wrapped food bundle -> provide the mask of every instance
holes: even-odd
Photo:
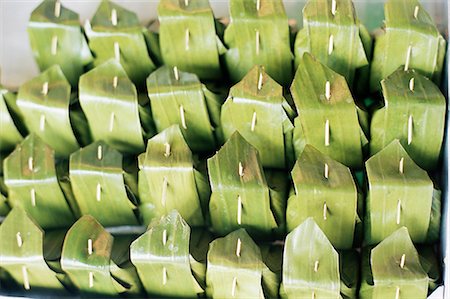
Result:
[[[136,13],[107,0],[101,1],[93,17],[82,29],[78,15],[55,0],[44,0],[32,13],[28,27],[31,49],[41,72],[15,89],[0,88],[0,294],[97,297],[302,298],[424,298],[441,285],[441,260],[436,247],[447,242],[441,238],[441,217],[446,217],[447,185],[438,185],[447,175],[447,165],[443,163],[447,100],[440,87],[446,42],[426,11],[417,0],[387,0],[385,7],[386,21],[381,33],[371,34],[357,16],[352,0],[308,0],[303,10],[303,26],[297,33],[295,21],[288,20],[284,4],[296,6],[281,0],[229,0],[230,18],[215,19],[213,11],[222,5],[204,0],[160,0],[153,21],[143,28]]]

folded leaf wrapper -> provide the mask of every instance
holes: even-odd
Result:
[[[224,37],[225,45],[229,48],[225,54],[225,63],[232,81],[237,82],[241,80],[250,70],[255,65],[263,65],[269,76],[284,86],[288,85],[292,78],[292,60],[293,56],[290,47],[290,41],[288,21],[283,4],[282,0],[251,0],[247,1],[235,0],[230,0],[230,22],[225,31]]]
[[[89,41],[89,45],[95,57],[94,66],[98,66],[113,58],[118,62],[122,64],[130,79],[140,88],[145,86],[145,80],[150,73],[156,68],[149,55],[144,36],[144,28],[142,28],[135,13],[125,9],[124,8],[109,1],[102,1],[90,23],[86,22],[85,30]]]
[[[157,219],[175,209],[179,212],[189,225],[194,226],[202,226],[206,225],[204,216],[207,212],[207,203],[209,199],[210,192],[206,175],[195,169],[193,157],[191,152],[178,126],[171,126],[149,140],[147,146],[147,151],[139,156],[139,193],[141,200],[140,211],[143,217],[144,223],[150,223],[152,219]]]
[[[432,215],[433,183],[426,172],[416,165],[403,148],[398,140],[395,140],[384,149],[372,157],[366,162],[367,176],[369,189],[366,202],[365,233],[366,244],[375,244],[381,241],[398,229],[403,226],[407,227],[412,240],[417,243],[422,243],[426,241]]]
[[[35,58],[40,70],[43,71],[54,65],[59,65],[65,76],[72,86],[76,86],[79,78],[84,72],[85,67],[92,62],[93,58],[79,23],[79,15],[63,6],[61,4],[59,0],[45,0],[32,12],[29,23],[27,28],[31,47]]]
[[[286,238],[283,259],[283,282],[281,288],[281,294],[286,298],[296,298],[300,297],[309,298],[340,298],[340,286],[339,255],[322,231],[312,218],[309,218],[288,234]]]
[[[320,61],[336,72],[345,77],[350,86],[353,86],[356,70],[368,65],[368,53],[366,53],[364,43],[366,40],[363,36],[367,31],[357,18],[353,4],[351,0],[344,0],[336,1],[335,7],[332,6],[332,0],[310,0],[305,6],[303,10],[303,27],[297,34],[294,47],[295,57],[295,65],[298,66],[305,52],[309,52]]]
[[[294,146],[296,157],[302,152],[306,144],[310,144],[325,154],[349,167],[356,168],[363,168],[363,148],[368,142],[359,117],[365,113],[356,105],[344,77],[333,71],[312,57],[309,53],[305,53],[300,61],[294,80],[291,86],[291,92],[299,115],[294,122]]]
[[[357,188],[350,170],[345,166],[324,155],[310,145],[306,145],[303,152],[297,161],[292,171],[292,176],[294,183],[294,192],[288,200],[286,215],[288,231],[291,231],[311,216],[337,250],[338,249],[348,249],[352,248],[355,238],[355,230],[356,224],[360,220],[357,213],[358,201],[358,195]]]
[[[277,297],[278,284],[276,274],[271,271],[263,261],[260,249],[244,229],[239,229],[223,237],[212,241],[209,248],[206,277],[207,281],[207,295],[214,298],[270,298]]]
[[[0,227],[0,263],[0,267],[6,270],[13,278],[17,283],[21,285],[25,291],[37,291],[50,290],[53,292],[62,292],[65,290],[63,285],[59,279],[57,274],[50,268],[45,259],[44,244],[44,232],[24,210],[19,207],[15,207],[8,215]]]
[[[140,114],[140,105],[135,85],[131,82],[122,66],[116,61],[110,60],[105,63],[86,73],[80,78],[79,93],[81,107],[86,115],[94,141],[102,140],[123,153],[132,154],[141,153],[144,149],[144,132],[141,125]]]
[[[290,168],[293,162],[293,154],[292,139],[294,127],[291,121],[295,113],[283,96],[283,91],[281,86],[265,73],[262,67],[255,66],[240,82],[231,88],[229,95],[222,108],[221,113],[221,123],[225,139],[228,139],[236,130],[257,149],[260,155],[262,165],[265,167],[278,168]]]
[[[432,81],[413,70],[404,71],[403,69],[399,69],[381,82],[384,99],[384,107],[376,111],[372,117],[370,149],[372,155],[381,150],[395,139],[399,139],[402,145],[411,157],[420,167],[430,171],[436,169],[440,157],[445,125],[446,102],[445,98],[439,89]]]
[[[0,127],[2,131],[0,135],[0,152],[8,152],[14,149],[15,146],[23,140],[22,135],[18,126],[15,122],[14,116],[20,115],[20,111],[17,106],[16,101],[16,95],[9,91],[4,88],[0,85]],[[21,117],[18,118],[21,120]]]
[[[4,171],[5,183],[8,189],[8,201],[12,207],[18,206],[25,210],[42,228],[61,228],[70,226],[75,220],[71,207],[60,187],[55,166],[54,151],[37,136],[31,133],[4,161]]]
[[[112,297],[124,292],[124,288],[120,280],[116,280],[111,273],[111,269],[117,266],[111,258],[114,238],[90,215],[85,215],[80,218],[69,230],[66,235],[63,246],[61,258],[61,265],[63,270],[70,278],[80,293],[84,296],[91,297],[97,295]],[[124,283],[130,285],[130,281],[124,281]]]
[[[150,100],[153,117],[158,132],[178,123],[190,148],[195,152],[208,152],[213,151],[221,140],[219,132],[220,120],[220,109],[223,100],[221,96],[210,91],[203,85],[195,74],[188,73],[179,71],[177,67],[172,68],[163,66],[151,74],[147,80],[147,89]]]
[[[179,67],[183,71],[197,74],[202,79],[216,79],[221,77],[221,72],[219,58],[219,49],[223,48],[222,43],[216,33],[214,16],[208,0],[200,0],[183,2],[178,0],[164,0],[159,2],[158,11],[158,16],[160,24],[159,33],[162,57],[166,65]]]
[[[401,227],[389,236],[369,252],[370,249],[365,249],[363,254],[362,277],[362,282],[359,294],[360,298],[427,298],[428,283],[429,279],[421,264],[418,253],[410,238],[406,227]]]
[[[190,228],[178,212],[174,210],[160,220],[156,220],[151,224],[146,232],[131,244],[131,260],[136,267],[142,282],[148,294],[158,296],[183,297],[194,297],[204,292],[200,285],[193,274],[190,261],[191,257],[189,252]]]
[[[372,91],[380,90],[380,81],[388,76],[402,65],[406,71],[410,68],[415,69],[432,80],[437,84],[441,84],[441,77],[445,55],[446,47],[445,39],[441,35],[430,17],[418,0],[388,0],[385,5],[385,27],[382,34],[378,35],[375,40],[374,55],[371,68],[370,87]]]
[[[125,186],[124,172],[122,162],[123,158],[121,154],[100,140],[70,155],[70,181],[74,195],[82,215],[92,215],[100,223],[104,226],[137,225],[138,221],[134,212],[137,202],[129,187]]]
[[[246,228],[250,234],[258,238],[267,238],[274,234],[281,233],[285,222],[284,215],[280,218],[276,217],[275,208],[280,200],[282,205],[285,199],[272,196],[261,166],[257,150],[244,139],[237,131],[212,158],[208,159],[208,169],[212,193],[209,204],[213,232],[214,231],[222,236],[241,227]]]
[[[77,119],[71,119],[70,109],[73,103],[77,101],[72,98],[71,93],[71,87],[69,83],[66,79],[59,65],[54,65],[36,77],[27,82],[20,87],[17,98],[17,103],[29,131],[34,133],[55,150],[56,154],[61,157],[66,157],[76,150],[80,147],[71,124],[84,128],[75,130],[89,132],[86,123],[82,122],[72,123]]]

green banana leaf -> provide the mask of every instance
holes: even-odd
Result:
[[[265,167],[278,168],[290,168],[294,161],[287,160],[293,156],[292,144],[287,142],[292,139],[294,127],[288,115],[293,112],[284,109],[292,109],[284,98],[282,87],[266,74],[261,66],[255,66],[250,71],[241,81],[230,89],[230,93],[221,110],[221,121],[225,139],[228,139],[236,130],[253,145],[258,151],[260,155],[262,165]]]
[[[86,21],[85,29],[89,42],[89,46],[95,57],[94,66],[98,66],[113,58],[122,64],[130,79],[140,88],[145,86],[145,80],[150,73],[155,69],[155,65],[149,56],[148,50],[144,36],[146,29],[142,28],[136,14],[118,5],[106,0],[102,0],[97,10],[90,23]]]
[[[430,222],[433,194],[433,183],[426,172],[416,165],[403,148],[398,140],[394,140],[384,149],[369,159],[366,163],[367,178],[369,188],[366,201],[365,234],[366,244],[375,244],[381,241],[398,229],[403,226],[407,227],[412,240],[417,243],[422,243],[426,240]]]
[[[357,109],[347,84],[345,78],[330,69],[312,57],[309,53],[305,53],[301,59],[291,87],[291,92],[299,115],[294,122],[294,148],[296,156],[300,154],[306,144],[310,144],[325,154],[349,167],[356,168],[363,168],[363,158],[362,147],[366,139],[358,119]]]
[[[84,72],[85,67],[92,62],[93,58],[79,23],[79,15],[63,6],[61,4],[59,0],[45,0],[32,12],[27,29],[32,51],[40,70],[43,71],[54,65],[59,65],[65,76],[72,86],[76,86],[79,78]]]
[[[433,190],[433,194],[431,210],[430,219],[428,230],[427,234],[426,243],[433,243],[438,241],[440,237],[441,215],[441,196],[442,192],[440,190],[434,189]]]
[[[418,253],[409,235],[407,227],[401,227],[385,239],[373,249],[366,248],[363,252],[362,277],[361,287],[359,293],[359,298],[427,298],[428,282],[429,279],[421,264]]]
[[[16,96],[12,93],[7,90],[0,85],[0,127],[2,130],[2,134],[0,134],[0,152],[8,152],[14,149],[15,146],[23,140],[21,132],[18,126],[17,121],[21,122],[22,121],[20,113],[17,108],[16,101]],[[13,117],[19,115],[15,112],[18,112],[20,116],[16,119]]]
[[[411,157],[420,167],[432,171],[438,166],[444,134],[446,106],[446,101],[440,90],[432,81],[413,70],[404,71],[403,69],[399,69],[381,82],[384,99],[384,106],[373,114],[371,125],[371,135],[370,150],[372,155],[378,152],[395,139],[399,139],[402,145]]]
[[[6,196],[1,193],[0,194],[0,220],[8,214],[10,210],[10,207],[7,201],[7,200]]]
[[[116,60],[110,60],[81,76],[79,87],[79,100],[82,108],[87,118],[94,140],[103,140],[107,143],[123,153],[134,154],[142,152],[144,149],[143,131],[141,124],[137,91],[135,86],[128,77],[122,66]]]
[[[224,235],[233,231],[241,227],[246,228],[250,234],[258,238],[265,238],[270,236],[278,230],[279,225],[276,221],[272,207],[272,199],[270,195],[270,191],[259,159],[258,151],[250,144],[236,131],[220,150],[211,158],[207,160],[210,181],[212,193],[210,198],[209,207],[211,218],[211,222],[213,231],[220,235]]]
[[[222,76],[219,59],[219,45],[220,41],[216,34],[214,15],[208,0],[200,0],[183,2],[178,0],[164,0],[159,2],[158,11],[158,16],[160,24],[159,33],[161,52],[164,63],[170,66],[176,66],[184,71],[197,74],[200,79],[217,79]]]
[[[55,166],[54,153],[53,149],[43,142],[43,140],[36,135],[32,133],[24,139],[22,143],[4,160],[4,173],[5,183],[8,189],[8,201],[11,207],[22,207],[43,229],[54,228],[69,227],[75,220],[71,207],[67,201],[59,185]]]
[[[267,73],[275,80],[283,86],[287,86],[292,81],[292,64],[293,54],[291,53],[288,20],[282,0],[269,1],[265,0],[253,0],[249,1],[235,0],[230,0],[230,23],[225,30],[224,37],[224,42],[228,49],[224,56],[224,60],[230,77],[233,82],[238,82],[247,74],[254,65],[263,65]]]
[[[425,245],[417,245],[416,248],[418,252],[421,264],[424,270],[428,276],[428,294],[432,293],[441,283],[441,278],[440,263],[437,252],[434,250],[433,246]]]
[[[402,65],[406,70],[410,68],[415,69],[432,80],[437,84],[441,84],[441,77],[445,55],[446,47],[445,39],[441,35],[430,17],[418,0],[388,0],[385,5],[385,27],[382,33],[376,37],[375,41],[374,54],[371,67],[370,88],[373,91],[380,89],[380,81],[388,76]]]
[[[209,231],[202,228],[193,228],[191,231],[189,245],[190,257],[190,261],[192,273],[196,280],[203,290],[207,289],[206,288],[206,275],[207,255],[209,247],[210,242],[214,239],[213,235]]]
[[[354,6],[351,0],[344,0],[334,1],[335,9],[332,5],[333,1],[315,0],[309,0],[303,9],[303,27],[297,34],[294,47],[295,59],[295,65],[297,68],[305,52],[309,52],[320,61],[331,69],[345,77],[350,87],[354,84],[356,70],[368,65],[368,58],[364,46],[362,34],[360,31],[362,26],[357,18]]]
[[[139,172],[139,193],[141,200],[140,211],[144,219],[144,223],[149,224],[153,219],[157,219],[167,214],[175,208],[190,226],[201,226],[205,225],[205,220],[204,216],[207,212],[207,203],[210,193],[208,184],[197,184],[198,179],[208,181],[204,174],[195,169],[193,157],[191,152],[183,136],[179,127],[174,125],[166,129],[148,141],[146,152],[138,156]]]
[[[279,293],[281,277],[282,277],[283,247],[281,243],[272,243],[270,244],[260,244],[259,246],[261,251],[262,259],[266,267],[263,268],[263,276],[262,285],[264,293],[269,298],[279,298]]]
[[[131,260],[136,267],[142,282],[148,294],[156,296],[183,297],[194,297],[204,292],[191,271],[189,249],[190,229],[188,225],[177,211],[175,209],[166,216],[151,223],[147,231],[131,244]]]
[[[114,238],[90,215],[85,215],[80,218],[69,230],[66,235],[62,249],[61,260],[61,265],[63,270],[71,279],[81,294],[88,296],[100,295],[107,296],[115,296],[118,292],[114,283],[114,279],[110,274],[111,252]]]
[[[223,101],[221,96],[212,92],[205,92],[206,88],[201,83],[196,75],[180,71],[176,68],[171,68],[167,66],[163,66],[151,74],[147,80],[147,89],[150,100],[153,117],[158,133],[175,124],[179,125],[186,140],[190,148],[195,152],[207,152],[215,150],[219,142],[216,133],[220,124],[220,107]]]
[[[98,141],[74,153],[70,157],[70,180],[75,198],[80,209],[82,215],[92,215],[100,223],[104,226],[139,225],[135,213],[137,201],[133,194],[125,184],[124,173],[122,161],[122,154],[109,146],[104,142]]]
[[[351,249],[355,240],[355,228],[358,216],[357,211],[358,194],[356,185],[351,172],[347,167],[323,154],[310,145],[306,145],[303,152],[297,161],[291,173],[294,184],[294,194],[289,197],[286,214],[288,231],[292,231],[303,222],[311,216],[336,249]]]
[[[144,37],[149,53],[151,59],[157,67],[161,66],[163,63],[162,52],[161,54],[159,35],[159,22],[156,20],[151,20],[144,32]]]
[[[308,218],[300,225],[288,234],[286,238],[283,259],[283,280],[280,293],[286,298],[340,298],[340,284],[339,261],[339,255],[320,228],[312,218]]]
[[[55,150],[57,156],[66,157],[75,151],[79,149],[79,144],[72,128],[72,124],[69,113],[72,100],[71,95],[71,87],[64,75],[59,65],[53,65],[36,77],[23,84],[19,89],[17,100],[17,104],[23,116],[27,128]],[[79,126],[88,126],[85,124],[76,124]]]
[[[51,270],[44,257],[44,232],[34,220],[28,216],[26,212],[20,207],[15,207],[10,212],[0,227],[0,263],[0,267],[7,271],[19,285],[21,285],[24,291],[52,290],[52,292],[60,292],[64,291],[64,287],[58,278],[56,273]]]
[[[207,291],[208,297],[219,298],[272,298],[274,294],[266,293],[263,285],[269,281],[273,281],[276,276],[263,262],[261,252],[257,245],[248,234],[245,229],[241,228],[233,232],[222,238],[218,238],[210,243],[208,254],[207,270],[206,274],[207,282]],[[278,290],[278,285],[271,287]]]
[[[360,270],[360,260],[359,256],[358,251],[353,249],[349,250],[339,251],[340,285],[340,292],[343,299],[356,299],[358,291],[359,284]]]

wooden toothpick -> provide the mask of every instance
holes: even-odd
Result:
[[[395,299],[399,299],[400,293],[400,288],[397,286],[396,288]]]
[[[41,114],[39,122],[39,129],[40,131],[44,131],[45,129],[45,115],[43,114]]]
[[[18,232],[16,234],[16,239],[17,245],[19,248],[22,247],[23,243],[22,236],[21,238],[21,234],[22,233]]]
[[[259,30],[256,30],[255,40],[256,54],[257,55],[259,55],[260,51],[260,34]]]
[[[118,42],[114,42],[114,56],[117,61],[120,61],[120,46]]]
[[[414,78],[411,78],[409,82],[409,87],[410,91],[412,91],[413,93],[414,89],[414,84],[415,86]]]
[[[183,129],[187,129],[186,121],[185,116],[184,109],[182,105],[180,105],[179,111],[180,109],[180,114],[181,122]]]
[[[263,81],[263,75],[260,69],[259,73],[257,86],[257,90],[260,91],[262,89]]]
[[[231,293],[232,297],[236,297],[235,296],[237,285],[237,277],[234,277],[233,279]]]
[[[61,4],[59,0],[58,0],[55,2],[54,13],[55,17],[58,18],[60,17],[61,9]]]
[[[414,9],[414,11],[413,15],[416,20],[418,17],[419,10],[419,6],[417,4]]]
[[[111,11],[111,22],[113,26],[117,26],[118,19],[117,17],[117,13],[116,9],[113,8]]]
[[[110,132],[112,132],[114,127],[115,114],[113,111],[110,116],[109,131]]]
[[[327,210],[328,210],[326,202],[324,202],[323,209],[323,219],[326,220],[327,220]]]
[[[241,243],[242,243],[240,238],[238,238],[237,241],[236,252],[236,256],[239,257],[240,257],[241,249]]]
[[[404,254],[402,254],[400,262],[400,268],[403,269],[405,265],[405,263],[406,255]]]
[[[257,0],[256,3],[256,10],[259,11],[261,6],[261,0]]]
[[[325,88],[325,96],[328,101],[331,99],[331,85],[330,81],[326,81]]]
[[[257,118],[257,116],[256,111],[254,112],[253,113],[251,124],[251,131],[254,132],[256,124]]]
[[[51,47],[51,53],[53,56],[57,54],[58,38],[57,36],[53,36],[52,38]]]
[[[332,4],[331,11],[332,15],[335,16],[337,9],[337,4],[336,0],[332,0]]]
[[[400,174],[403,174],[404,172],[404,157],[402,157],[399,162],[399,170]]]
[[[244,168],[242,163],[240,161],[238,164],[238,173],[240,177],[243,177],[244,175]]]
[[[327,180],[329,176],[329,166],[326,162],[324,165],[324,175]]]
[[[334,47],[334,37],[332,33],[329,37],[328,50],[328,55],[331,55],[333,51]]]
[[[100,183],[97,183],[96,188],[96,199],[99,203],[101,200],[101,194],[102,190],[101,185]]]
[[[401,216],[401,201],[399,198],[397,205],[396,221],[397,226],[398,225],[400,224]]]
[[[28,160],[28,169],[31,171],[33,171],[34,167],[34,162],[33,157],[29,157]]]
[[[190,32],[188,28],[187,28],[185,32],[185,50],[188,51],[189,49],[190,36]]]
[[[93,243],[92,239],[89,238],[87,244],[88,255],[92,255],[93,253]]]
[[[330,144],[330,126],[329,121],[327,118],[325,125],[325,146],[329,146]]]
[[[164,155],[165,157],[169,157],[171,153],[171,146],[170,144],[166,142],[165,144],[164,142],[165,150]]]
[[[114,76],[113,79],[113,88],[116,89],[118,85],[118,76]]]
[[[407,141],[407,142],[409,146],[412,142],[413,134],[413,116],[411,115],[410,114],[408,120],[408,124]]]
[[[102,145],[98,145],[97,150],[97,156],[98,160],[102,160],[103,156],[103,150]]]
[[[164,229],[162,235],[162,240],[163,246],[165,246],[167,242],[167,231],[168,230]]]
[[[93,272],[89,272],[88,278],[89,280],[89,288],[93,288],[94,286],[94,274]]]
[[[405,65],[404,67],[404,71],[407,71],[409,69],[410,59],[411,59],[412,47],[413,46],[409,45],[407,50],[406,59]]]
[[[26,290],[30,290],[30,286],[28,274],[26,266],[22,266],[22,270],[23,282],[24,287]]]
[[[166,285],[167,283],[167,271],[166,267],[163,267],[163,282],[162,280],[163,285]]]
[[[48,96],[48,92],[49,82],[47,81],[43,83],[42,89],[41,93],[46,96],[47,94]]]
[[[30,191],[31,203],[34,208],[36,205],[36,193],[34,188],[33,187]]]
[[[314,264],[314,272],[318,272],[319,262],[317,259]]]
[[[174,76],[176,81],[179,81],[179,72],[177,66],[174,66],[173,69]]]

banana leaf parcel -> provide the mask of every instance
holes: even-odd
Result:
[[[224,38],[225,44],[228,49],[224,56],[227,69],[232,81],[237,82],[241,80],[250,70],[255,65],[262,65],[271,77],[283,86],[287,86],[292,81],[292,63],[293,55],[290,48],[290,36],[287,16],[284,7],[283,2],[279,0],[268,1],[264,0],[251,0],[247,1],[237,0],[230,0],[230,23],[225,31]]]
[[[406,71],[410,68],[415,69],[422,74],[429,78],[437,84],[441,84],[441,77],[445,55],[446,47],[445,39],[441,35],[430,17],[418,0],[388,0],[385,5],[385,27],[382,32],[375,39],[375,43],[373,59],[371,67],[370,85],[371,91],[380,90],[380,81],[390,75],[402,65]]]
[[[28,213],[43,229],[54,228],[62,228],[70,226],[75,220],[75,216],[72,209],[76,209],[73,202],[69,202],[65,195],[61,189],[56,169],[53,149],[46,144],[36,134],[29,134],[23,141],[4,161],[4,173],[5,183],[8,189],[8,201],[11,207],[20,207]]]
[[[309,52],[320,61],[336,72],[345,77],[350,87],[353,86],[357,72],[356,71],[368,66],[368,61],[371,49],[371,40],[370,35],[365,27],[357,18],[354,6],[351,0],[323,1],[325,0],[309,0],[303,9],[303,28],[297,33],[294,46],[295,60],[295,65],[298,66],[305,52]]]
[[[93,58],[79,23],[79,15],[63,6],[59,0],[45,0],[32,12],[28,26],[28,34],[32,51],[40,70],[43,71],[54,65],[59,65],[65,76],[72,86],[76,86],[79,78],[84,72],[85,67],[93,61]]]
[[[112,258],[113,243],[115,238],[108,232],[90,215],[85,215],[80,218],[68,231],[64,240],[61,258],[61,265],[63,270],[70,278],[79,292],[84,296],[90,297],[101,296],[113,297],[119,294],[130,295],[136,295],[143,294],[139,290],[139,286],[135,286],[138,282],[137,275],[133,266],[123,269],[123,265],[118,266]]]
[[[208,0],[181,1],[177,0],[163,0],[159,2],[158,11],[158,16],[160,24],[159,33],[159,39],[161,48],[161,52],[164,63],[170,66],[176,66],[182,70],[187,72],[194,73],[201,79],[217,79],[221,77],[221,73],[219,56],[225,48],[216,33],[214,16]]]
[[[147,231],[132,243],[131,248],[131,260],[136,267],[142,282],[148,294],[155,296],[184,297],[189,297],[193,298],[204,292],[193,272],[191,259],[193,259],[189,252],[189,244],[191,231],[188,225],[177,211],[173,210],[167,216],[163,216],[160,220],[155,219],[150,225]]]
[[[22,117],[16,103],[16,95],[6,89],[0,85],[0,126],[1,130],[0,139],[0,152],[9,152],[15,148],[15,146],[23,140],[22,133],[26,133],[21,129]]]
[[[301,59],[291,87],[291,92],[299,115],[294,122],[294,148],[296,156],[299,156],[306,144],[310,144],[323,153],[349,167],[356,168],[363,168],[363,149],[368,143],[366,136],[364,123],[365,113],[355,104],[345,78],[313,58],[309,53],[305,53]]]
[[[137,225],[139,223],[135,213],[137,201],[131,190],[125,183],[125,173],[122,162],[123,160],[122,154],[101,141],[98,141],[74,153],[70,157],[70,180],[74,196],[80,209],[82,215],[90,215],[96,218],[96,220],[104,226]]]
[[[23,84],[19,89],[17,99],[17,103],[29,131],[34,133],[55,150],[57,156],[66,157],[80,148],[80,143],[77,139],[76,132],[90,133],[81,110],[71,112],[76,106],[77,99],[71,95],[71,87],[63,73],[59,65],[53,65],[36,77]]]
[[[46,290],[50,290],[55,294],[61,293],[65,291],[64,284],[65,276],[62,271],[56,272],[50,267],[50,262],[48,252],[44,247],[44,232],[36,222],[20,207],[15,207],[10,212],[0,227],[0,267],[6,270],[11,276],[17,284],[21,285],[24,291],[37,292]]]
[[[221,142],[220,125],[220,109],[223,100],[221,95],[214,93],[201,83],[197,76],[194,74],[179,71],[177,67],[172,67],[164,66],[159,68],[148,77],[147,82],[147,88],[156,129],[159,132],[177,123],[180,127],[188,145],[195,152],[209,152],[215,150],[217,146]]]
[[[399,139],[402,145],[414,161],[422,168],[433,171],[438,165],[444,133],[445,124],[446,104],[445,98],[439,89],[432,81],[413,70],[399,69],[381,82],[384,99],[384,106],[373,114],[371,122],[371,133],[370,148],[371,154],[375,154],[395,139]]]
[[[362,279],[359,297],[363,299],[370,298],[427,298],[429,278],[426,272],[423,268],[417,251],[409,235],[407,227],[401,227],[385,239],[373,249],[366,248],[363,252],[362,271]]]
[[[323,232],[311,216],[288,234],[285,241],[283,260],[283,283],[280,289],[280,297],[285,298],[344,298],[348,299],[353,298],[357,298],[357,290],[359,283],[359,256],[356,250],[350,250],[336,251]]]
[[[222,238],[219,238],[211,242],[209,247],[206,277],[207,281],[207,293],[209,297],[218,298],[278,298],[278,293],[279,283],[276,274],[269,269],[262,259],[261,251],[258,246],[248,234],[245,229],[241,228],[229,234]]]
[[[292,141],[294,127],[291,120],[295,113],[283,96],[283,91],[281,86],[269,76],[265,72],[262,66],[255,66],[250,71],[240,82],[231,88],[229,95],[222,108],[221,113],[221,123],[225,139],[228,139],[236,130],[257,149],[259,153],[262,165],[265,167],[278,168],[290,168],[293,163],[294,157]]]
[[[291,175],[294,182],[294,193],[289,197],[286,214],[288,231],[292,231],[299,225],[304,222],[307,218],[312,217],[317,225],[318,225],[334,247],[338,249],[351,249],[356,240],[355,236],[356,226],[362,223],[358,215],[358,191],[352,175],[349,169],[345,166],[324,155],[310,145],[306,145],[303,152],[297,161],[292,171]]]
[[[138,100],[138,96],[136,88],[119,62],[114,60],[110,60],[86,73],[80,78],[79,91],[80,104],[84,112],[89,123],[90,129],[94,140],[102,140],[123,153],[132,154],[141,153],[144,149],[144,138],[145,132],[142,127],[140,115],[141,110],[143,109]]]
[[[106,0],[102,0],[95,14],[90,22],[86,22],[85,29],[89,42],[89,46],[95,57],[94,66],[98,66],[113,58],[122,65],[131,80],[140,88],[145,86],[145,80],[150,73],[155,69],[155,65],[149,55],[144,35],[146,29],[142,28],[136,14],[118,5]]]
[[[204,226],[210,192],[207,178],[205,174],[197,170],[194,164],[194,160],[191,152],[178,126],[174,125],[166,129],[148,141],[147,147],[147,151],[138,157],[139,171],[139,193],[141,201],[139,209],[143,217],[144,223],[149,224],[153,219],[157,219],[167,214],[175,208],[190,226]]]
[[[209,204],[212,228],[214,232],[224,235],[242,227],[248,230],[251,235],[257,238],[266,238],[283,232],[285,228],[285,222],[284,207],[286,199],[282,196],[276,196],[277,191],[269,189],[259,158],[258,151],[236,131],[220,150],[211,158],[207,160],[211,188],[212,192]],[[276,208],[281,206],[281,209]]]
[[[367,244],[376,244],[386,238],[399,228],[404,226],[408,228],[411,239],[418,244],[429,240],[428,234],[433,231],[433,218],[438,217],[432,214],[440,212],[433,208],[435,200],[441,200],[437,198],[433,199],[438,193],[434,194],[433,183],[427,173],[415,164],[401,145],[399,140],[395,140],[385,148],[369,159],[366,163],[367,178],[369,188],[366,202],[365,231],[365,240]]]

